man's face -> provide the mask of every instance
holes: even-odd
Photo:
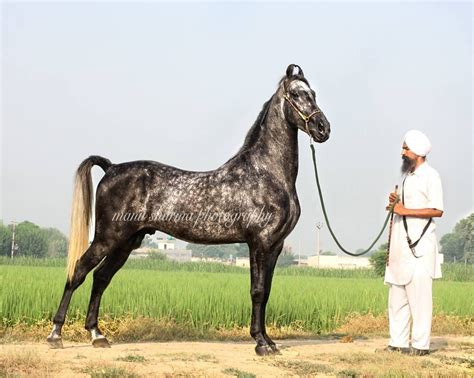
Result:
[[[403,161],[401,169],[402,174],[411,173],[414,171],[416,164],[416,160],[418,156],[410,150],[406,144],[407,143],[403,143],[401,156]]]

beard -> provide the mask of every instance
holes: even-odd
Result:
[[[414,159],[410,159],[409,157],[405,156],[402,157],[403,162],[401,168],[401,173],[404,174],[411,173],[413,172],[416,165],[416,160]]]

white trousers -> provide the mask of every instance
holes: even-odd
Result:
[[[389,307],[390,345],[394,347],[401,347],[405,348],[409,347],[410,316],[412,320],[412,347],[419,349],[428,350],[430,346],[430,339],[432,319],[432,279],[424,267],[422,261],[417,260],[412,279],[407,285],[398,285],[390,284],[389,295]]]

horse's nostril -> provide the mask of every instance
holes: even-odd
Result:
[[[318,131],[322,133],[325,132],[325,126],[321,121],[318,125]]]

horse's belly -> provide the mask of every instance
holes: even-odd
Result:
[[[202,211],[185,213],[158,211],[150,218],[149,226],[180,239],[194,243],[211,244],[235,243],[244,241],[243,233],[240,226],[235,217],[225,213],[213,212],[204,212]]]

